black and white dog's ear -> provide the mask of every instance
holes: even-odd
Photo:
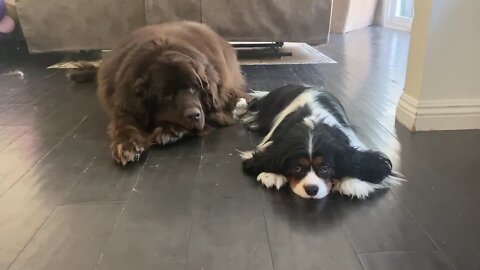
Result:
[[[345,176],[357,178],[361,180],[377,184],[392,174],[392,164],[389,158],[384,153],[376,151],[360,151],[356,149],[349,149],[346,154],[342,155],[336,162],[338,167],[337,171]]]
[[[283,159],[281,158],[268,148],[261,151],[253,151],[241,152],[240,156],[241,156],[243,160],[242,165],[245,172],[253,175],[257,175],[263,172],[267,172],[278,173],[278,172],[282,166]]]
[[[241,152],[240,155],[243,160],[242,165],[243,169],[246,173],[254,175],[258,175],[260,173],[265,171],[266,166],[265,161],[266,163],[266,157],[260,152],[261,153],[257,153],[254,151],[247,151],[245,152]]]
[[[392,163],[388,157],[384,153],[376,151],[357,151],[357,160],[358,158],[357,170],[358,178],[368,182],[379,183],[391,174],[392,170]]]

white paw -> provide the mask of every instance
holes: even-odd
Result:
[[[248,108],[248,104],[245,98],[240,98],[237,103],[235,108],[233,112],[234,118],[237,119],[241,116],[243,115],[247,112]]]
[[[272,173],[262,172],[257,177],[257,181],[259,181],[268,188],[270,188],[274,186],[278,189],[277,190],[281,188],[287,181],[287,179],[282,175]]]
[[[245,98],[240,98],[237,103],[236,106],[236,108],[247,108],[248,106],[247,102]]]
[[[163,129],[159,126],[155,131],[155,142],[160,145],[165,145],[173,143],[177,141],[183,137],[184,133],[180,131],[175,130],[174,128],[170,128],[170,130]]]
[[[371,193],[375,191],[377,185],[354,178],[344,178],[341,180],[335,182],[333,190],[339,192],[340,194],[358,198],[363,199],[367,198]]]
[[[183,133],[180,132],[174,135],[170,134],[162,134],[161,136],[157,137],[159,139],[159,143],[160,143],[163,145],[165,145],[176,142],[177,141],[183,137]]]
[[[240,151],[236,150],[238,151],[240,156],[242,160],[245,160],[252,159],[254,155],[254,151]]]

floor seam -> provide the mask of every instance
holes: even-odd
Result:
[[[27,174],[42,161],[49,155],[62,143],[87,119],[87,116],[85,116],[69,131],[54,145],[39,159],[31,165],[29,169],[25,171],[22,175],[18,177],[16,181],[9,186],[1,195],[0,193],[0,198],[1,198],[6,194]],[[27,134],[26,132],[24,135]]]
[[[397,202],[398,204],[407,214],[418,227],[427,237],[429,239],[436,249],[436,251],[440,252],[441,254],[447,261],[453,269],[457,269],[456,265],[451,261],[451,260],[443,251],[433,238],[426,230],[418,221],[407,207],[397,199],[397,197],[394,192],[391,192],[392,195]]]
[[[262,213],[264,221],[266,231],[267,241],[269,249],[269,253],[270,253],[272,269],[275,270],[274,255],[273,257],[272,247],[270,239],[270,234],[268,228],[267,219],[265,213],[265,208],[264,203],[260,202],[262,206]]]
[[[190,224],[188,231],[188,235],[186,244],[185,257],[185,269],[188,269],[189,259],[190,254],[189,249],[191,243],[191,239],[193,228],[194,219],[193,210],[193,206],[191,210],[190,208]],[[200,169],[202,166],[203,155],[201,154],[199,158],[199,162],[198,167],[197,174],[194,179],[194,183],[192,183],[192,195],[193,195],[194,190],[195,190],[196,184],[195,185],[196,180],[200,174]],[[204,141],[202,137],[202,154],[203,152],[203,145]],[[192,197],[192,201],[193,200],[193,196]]]
[[[383,251],[373,251],[359,252],[356,253],[360,254],[374,254],[391,253],[428,253],[439,252],[439,250],[427,250],[423,251],[419,250],[385,250]]]
[[[397,199],[397,197],[393,191],[390,192],[397,203],[407,214],[417,226],[427,237],[429,239],[436,249],[436,251],[440,252],[441,254],[454,269],[458,269],[456,267],[450,259],[442,250],[440,247],[434,240],[431,236],[425,229],[412,214],[406,206]],[[399,143],[400,143],[397,137],[392,134],[389,129],[388,129],[374,117],[368,112],[365,112],[370,115],[373,120],[379,124],[381,128],[385,130],[388,134]],[[395,252],[393,251],[386,251],[389,252]],[[357,254],[362,254],[358,252],[357,252]],[[428,251],[431,252],[433,251]]]
[[[82,202],[72,202],[59,204],[59,206],[68,206],[85,205],[96,205],[113,204],[121,204],[126,203],[126,200],[122,200],[124,201],[100,201]]]
[[[10,269],[35,237],[52,215],[57,209],[60,205],[56,205],[50,212],[48,215],[34,232],[29,239],[17,254],[7,268],[7,270]],[[18,179],[4,194],[5,194],[19,181],[34,167],[49,154],[60,144],[72,133],[74,132],[74,130],[80,126],[86,118],[85,116],[81,121],[64,136],[54,147],[36,163],[26,172],[21,176]],[[79,176],[76,180],[77,183],[79,178]]]
[[[14,140],[0,148],[0,153],[2,152],[6,149],[11,145],[21,138],[21,137],[30,131],[31,126],[25,125],[16,126],[6,125],[0,125],[0,127],[26,127],[26,129],[20,134],[18,134],[18,135]]]
[[[43,221],[38,228],[37,228],[29,239],[19,252],[17,254],[7,268],[7,270],[11,269],[11,268],[15,263],[28,246],[35,237],[39,231],[40,231],[50,218],[55,211],[57,210],[58,206],[56,206],[48,215]]]
[[[142,173],[145,169],[147,163],[149,159],[149,154],[148,151],[146,154],[146,158],[141,168],[138,173],[137,178],[137,179],[126,199],[120,212],[118,215],[111,231],[102,244],[100,249],[100,253],[95,264],[94,270],[97,270],[103,259],[105,250],[104,249],[106,245],[111,238],[112,236],[115,232],[119,224],[122,217],[123,217],[127,207],[128,202],[134,192],[137,192],[137,189],[136,189],[142,175]]]
[[[360,259],[359,254],[356,250],[353,243],[352,239],[346,228],[344,223],[343,220],[339,220],[340,224],[341,222],[343,233],[344,231],[345,235],[347,238],[351,248],[353,249],[351,250],[355,253],[355,257],[357,258],[357,260],[363,269],[365,270],[365,267]],[[339,219],[337,215],[336,218],[337,219]]]
[[[420,223],[418,221],[406,206],[398,200],[396,194],[392,191],[390,192],[397,203],[405,212],[412,220],[417,226],[427,237],[429,239],[436,249],[436,251],[440,252],[441,254],[454,269],[458,269],[457,268],[450,259],[443,251],[440,247],[436,242]],[[392,134],[387,128],[374,117],[371,118],[380,125],[380,127],[384,129],[388,134],[400,144],[400,142],[397,137]]]

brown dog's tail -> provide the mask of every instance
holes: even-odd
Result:
[[[75,68],[69,68],[66,75],[68,79],[77,83],[82,83],[91,82],[95,81],[98,68],[95,64],[89,62],[82,61],[75,63]]]

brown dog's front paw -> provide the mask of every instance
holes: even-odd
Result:
[[[118,142],[114,141],[111,145],[112,156],[115,161],[125,166],[128,162],[138,161],[139,160],[141,155],[144,151],[145,149],[137,143],[133,142],[134,141]]]
[[[168,126],[170,127],[157,127],[154,132],[153,135],[153,140],[156,144],[163,145],[173,143],[179,140],[184,136],[186,132],[175,128],[172,126]]]

